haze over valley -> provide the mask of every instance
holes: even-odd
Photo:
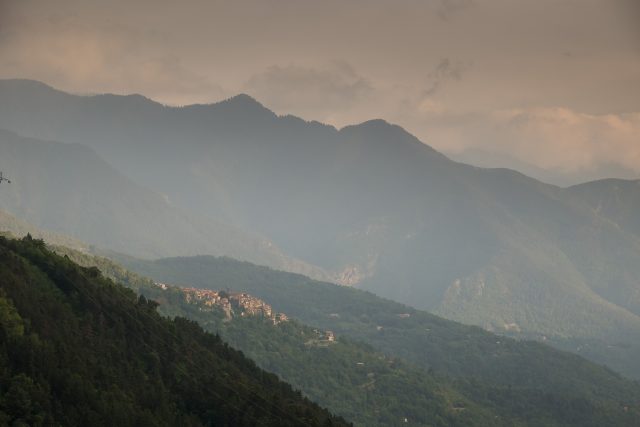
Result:
[[[120,1],[111,6],[66,0],[58,8],[0,2],[0,53],[11,60],[0,64],[0,423],[108,425],[109,405],[117,409],[120,425],[637,425],[640,419],[640,35],[626,21],[640,10],[625,0],[591,1],[579,13],[571,2],[523,2],[520,6],[498,0],[441,0],[428,7],[421,4],[395,5],[379,0],[367,7],[329,2],[323,7],[297,4],[271,5],[290,17],[244,0],[246,8],[195,1],[188,8],[161,2],[157,19],[144,15],[146,0],[119,17]],[[294,33],[307,23],[311,34],[321,34],[339,59],[305,36],[296,43],[284,40],[285,29]],[[222,26],[177,29],[200,11]],[[61,358],[59,375],[42,357],[56,348]],[[81,346],[86,361],[74,365],[65,348]],[[585,31],[595,25],[612,30],[597,43]],[[548,32],[524,24],[524,16],[538,16]],[[203,366],[218,366],[198,380],[194,356]],[[337,31],[331,36],[310,22],[332,23]],[[438,27],[448,36],[438,44],[427,38]],[[270,48],[258,54],[249,41],[262,40]],[[372,18],[380,28],[380,35],[360,25]],[[223,28],[244,38],[215,38]],[[54,332],[47,325],[62,321],[68,332]],[[374,58],[376,40],[389,65]],[[17,405],[16,395],[30,396],[34,404]],[[342,12],[344,18],[327,15],[329,3]],[[237,33],[221,21],[224,16],[238,23]],[[513,19],[513,28],[497,17],[498,10]],[[20,361],[27,354],[41,361],[27,366]],[[504,49],[502,56],[489,52],[490,42]],[[73,380],[79,372],[94,372],[85,381]],[[368,35],[354,51],[355,34]],[[421,54],[413,38],[426,40]],[[156,411],[148,402],[163,400]]]

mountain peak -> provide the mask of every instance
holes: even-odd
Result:
[[[182,107],[184,111],[212,111],[221,112],[237,116],[246,117],[247,115],[256,117],[257,116],[261,116],[276,117],[276,114],[252,97],[246,94],[242,93],[216,103],[208,104],[195,104]]]
[[[429,145],[421,141],[415,136],[399,125],[393,124],[383,119],[372,119],[359,124],[346,126],[340,129],[340,133],[346,134],[357,135],[368,140],[370,144],[374,144],[380,146],[387,146],[393,143],[396,147],[400,146],[412,147],[419,147],[444,158],[445,156]]]
[[[28,79],[12,78],[7,79],[0,79],[0,84],[27,87],[36,87],[53,89],[52,87],[42,82],[36,80]]]
[[[245,93],[241,93],[227,99],[227,100],[221,102],[223,102],[244,103],[248,105],[252,105],[250,104],[257,105],[263,107],[263,105],[254,98],[249,95]]]
[[[28,79],[0,79],[0,90],[4,93],[8,95],[15,93],[21,96],[29,95],[33,96],[39,94],[72,96],[45,83],[36,80]]]
[[[399,129],[405,132],[401,127],[390,123],[384,119],[378,118],[376,119],[372,119],[362,122],[358,124],[348,125],[340,129],[341,132],[348,132],[356,130],[377,131],[391,131],[395,129]]]
[[[271,112],[268,108],[254,98],[249,95],[244,93],[240,93],[240,94],[233,96],[214,105],[226,106],[230,106],[234,108],[248,109],[253,110],[265,110]]]
[[[347,133],[356,132],[363,132],[367,134],[373,134],[382,139],[387,140],[393,140],[401,137],[404,139],[408,139],[423,144],[420,140],[402,127],[398,125],[390,123],[383,119],[372,119],[358,124],[345,126],[339,131]]]

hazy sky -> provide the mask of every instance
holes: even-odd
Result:
[[[217,101],[244,91],[280,114],[290,113],[340,126],[373,118],[383,118],[402,125],[425,142],[445,152],[481,163],[510,165],[549,178],[573,181],[605,175],[640,176],[640,0],[274,0],[186,1],[0,0],[0,78],[20,77],[38,79],[60,89],[80,93],[140,93],[169,105]]]

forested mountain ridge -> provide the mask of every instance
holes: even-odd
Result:
[[[104,278],[96,268],[83,268],[45,249],[44,242],[30,239],[10,240],[0,237],[0,414],[0,424],[44,426],[53,425],[80,426],[92,425],[153,426],[169,425],[323,426],[348,424],[304,398],[272,374],[266,373],[216,336],[206,333],[194,323],[180,318],[172,320],[162,318],[155,311],[157,305]]]
[[[587,356],[640,379],[640,311],[637,279],[640,275],[640,237],[630,214],[624,221],[613,212],[597,211],[584,192],[547,185],[510,170],[477,168],[452,161],[398,127],[377,119],[340,129],[288,116],[280,117],[244,94],[216,104],[179,107],[164,106],[140,96],[74,96],[33,81],[0,81],[0,126],[31,137],[87,144],[130,179],[165,196],[181,210],[233,226],[251,236],[262,236],[288,256],[319,268],[313,271],[329,272],[328,278],[375,292],[384,297],[493,331],[544,340]],[[237,251],[228,255],[266,264]]]

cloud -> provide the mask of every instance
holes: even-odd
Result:
[[[496,126],[496,134],[500,136],[496,141],[494,149],[509,151],[518,159],[527,161],[539,167],[569,173],[574,173],[597,170],[601,165],[613,164],[640,173],[640,113],[622,114],[593,115],[576,112],[566,108],[536,108],[525,110],[521,109],[498,111],[493,116]]]
[[[9,26],[4,26],[0,40],[0,56],[11,59],[0,65],[1,76],[29,78],[44,81],[66,90],[77,92],[141,93],[161,101],[180,104],[182,100],[191,102],[199,98],[204,102],[223,96],[221,87],[195,71],[184,66],[180,57],[174,53],[160,49],[152,50],[146,49],[150,45],[162,45],[165,34],[155,31],[138,30],[112,22],[103,22],[96,25],[87,25],[72,15],[55,14],[46,16],[16,16]]]
[[[289,113],[294,111],[304,117],[319,119],[326,119],[328,115],[347,110],[355,105],[364,101],[374,93],[374,89],[369,81],[355,71],[351,65],[343,61],[334,61],[326,66],[319,68],[313,68],[296,65],[281,66],[275,65],[268,68],[264,71],[251,77],[245,85],[245,90],[276,111]]]
[[[473,0],[440,0],[439,4],[436,10],[438,16],[444,20],[448,20],[458,13],[462,10],[474,5]]]
[[[441,105],[436,111],[428,111],[421,105],[417,105],[411,120],[406,126],[419,134],[428,135],[426,142],[454,158],[465,162],[488,167],[511,167],[546,181],[568,185],[590,180],[614,176],[629,178],[640,176],[640,113],[612,114],[588,114],[562,107],[539,107],[508,109],[466,114],[450,110]]]
[[[432,84],[423,92],[423,97],[430,97],[435,95],[450,81],[460,81],[464,72],[471,66],[460,61],[453,62],[448,58],[443,58],[429,74],[428,77]]]

